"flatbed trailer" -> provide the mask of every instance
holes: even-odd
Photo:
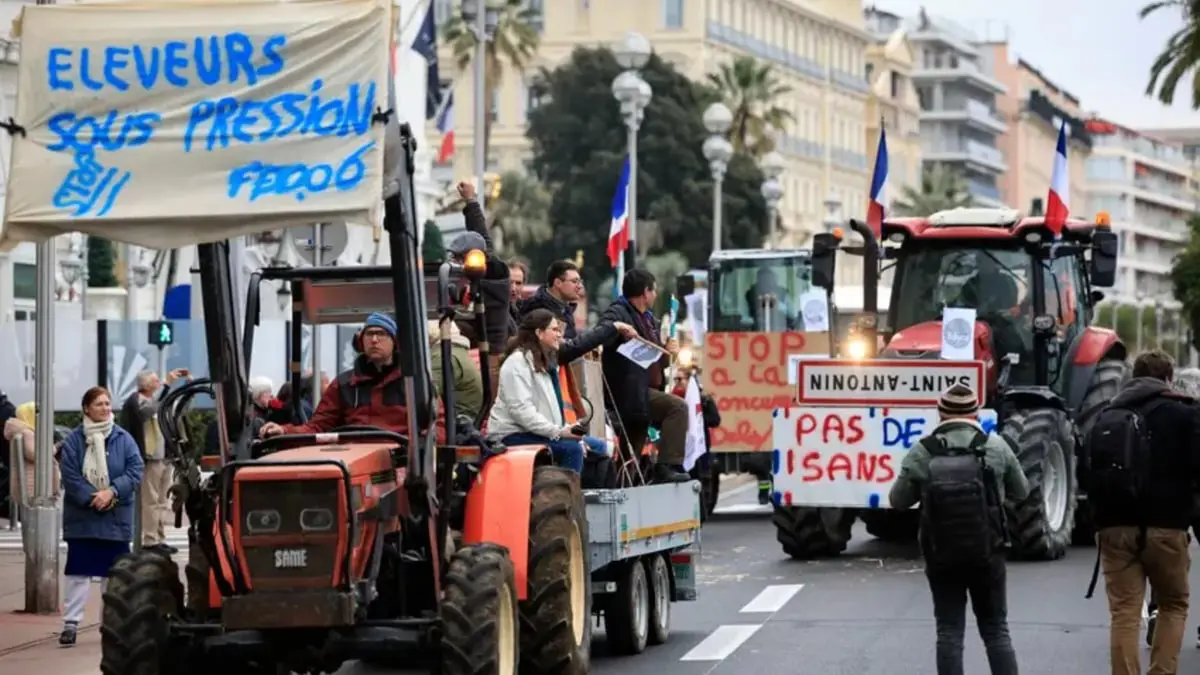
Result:
[[[670,637],[670,602],[697,600],[695,567],[700,537],[701,484],[697,481],[600,490],[584,490],[589,536],[591,583],[591,614],[598,619],[603,616],[608,644],[614,653],[639,654],[646,646],[664,643]]]

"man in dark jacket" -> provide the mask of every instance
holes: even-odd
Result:
[[[552,263],[548,268],[544,284],[538,288],[534,295],[521,303],[520,312],[522,316],[536,309],[547,309],[564,322],[564,338],[570,340],[577,338],[577,329],[574,313],[583,290],[582,278],[575,263],[569,260],[560,260]]]
[[[646,441],[650,425],[657,427],[662,432],[657,445],[658,459],[651,478],[657,482],[688,481],[691,477],[682,470],[688,426],[688,411],[684,400],[664,391],[666,386],[665,367],[670,363],[670,356],[666,355],[648,368],[642,367],[611,346],[602,353],[602,365],[606,384],[606,406],[616,411],[632,449],[638,453]],[[671,339],[665,346],[659,335],[658,323],[651,310],[657,294],[655,276],[646,270],[634,269],[627,273],[622,282],[622,296],[608,307],[602,315],[602,324],[627,324],[633,327],[640,338],[666,349],[672,355],[678,351],[678,345]]]
[[[353,368],[340,374],[327,388],[311,418],[306,423],[283,425],[271,422],[264,424],[259,433],[263,438],[284,434],[308,434],[328,432],[340,427],[361,425],[377,427],[403,434],[409,434],[404,382],[396,362],[396,323],[390,316],[380,313],[373,313],[366,319],[363,330],[356,335],[356,347],[360,353]],[[444,442],[445,432],[444,417],[438,403],[437,431],[439,442]]]
[[[1159,607],[1151,654],[1150,673],[1176,673],[1186,623],[1189,601],[1189,544],[1187,531],[1192,521],[1195,487],[1200,477],[1200,417],[1193,400],[1171,389],[1175,366],[1171,356],[1157,349],[1137,356],[1133,368],[1133,378],[1124,385],[1109,406],[1135,410],[1142,418],[1149,436],[1145,478],[1148,484],[1139,499],[1120,498],[1116,489],[1107,497],[1094,484],[1088,487],[1111,617],[1110,654],[1113,675],[1141,674],[1138,642],[1146,584],[1148,580]],[[1093,472],[1101,469],[1087,461],[1104,438],[1093,432],[1086,441],[1083,475],[1095,479]],[[1097,419],[1095,428],[1104,423],[1104,411]]]
[[[522,259],[515,258],[508,261],[510,276],[509,328],[509,336],[516,336],[522,314],[520,306],[524,298],[524,287],[529,276],[529,267]]]
[[[494,245],[490,236],[483,207],[477,199],[476,189],[473,183],[464,181],[457,185],[458,193],[465,202],[462,210],[467,233],[458,236],[446,249],[449,254],[461,259],[468,250],[481,248],[487,253],[487,267],[479,286],[484,299],[487,328],[486,340],[493,358],[503,353],[509,337],[510,270],[507,263],[495,255]],[[480,340],[471,321],[459,321],[460,332],[474,344]]]

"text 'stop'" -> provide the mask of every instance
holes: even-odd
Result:
[[[316,0],[285,2],[179,2],[26,6],[22,17],[18,99],[13,119],[23,132],[15,132],[2,241],[38,240],[73,230],[156,248],[165,248],[320,221],[375,223],[382,195],[384,124],[381,113],[391,107],[388,97],[391,3],[384,0]]]

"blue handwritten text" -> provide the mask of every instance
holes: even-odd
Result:
[[[63,182],[53,196],[52,203],[58,209],[73,209],[72,215],[76,217],[86,216],[101,217],[107,213],[132,175],[128,172],[122,172],[115,168],[106,168],[96,160],[94,152],[91,148],[75,149],[75,168],[69,172]]]
[[[892,417],[886,417],[882,420],[883,442],[885,449],[900,446],[909,450],[925,433],[923,426],[926,420],[922,417],[917,417],[901,419]]]
[[[122,115],[113,109],[102,118],[91,116],[79,116],[72,112],[62,112],[54,115],[47,121],[47,127],[58,139],[46,147],[49,151],[60,151],[72,149],[87,150],[97,147],[110,151],[141,146],[149,141],[162,117],[157,113],[147,112]]]
[[[280,52],[286,44],[285,35],[272,35],[256,45],[255,40],[243,32],[231,32],[223,35],[198,36],[188,41],[174,40],[158,45],[142,45],[69,48],[52,46],[47,53],[47,76],[51,91],[73,91],[79,86],[92,91],[105,90],[126,91],[135,85],[149,92],[164,83],[178,89],[196,85],[214,86],[219,83],[255,85],[259,80],[283,71],[284,59]]]
[[[328,164],[307,164],[301,163],[276,165],[255,161],[230,171],[228,186],[228,195],[231,199],[241,197],[244,187],[249,186],[248,201],[253,202],[263,197],[293,195],[297,201],[303,201],[309,193],[320,193],[331,189],[345,191],[353,189],[362,182],[368,172],[363,156],[376,145],[373,141],[361,146],[335,166]]]

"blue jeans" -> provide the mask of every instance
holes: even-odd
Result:
[[[529,433],[516,433],[504,437],[502,441],[506,446],[527,445],[544,445],[548,446],[557,465],[580,473],[584,465],[584,451],[580,439],[565,439],[555,440]]]

